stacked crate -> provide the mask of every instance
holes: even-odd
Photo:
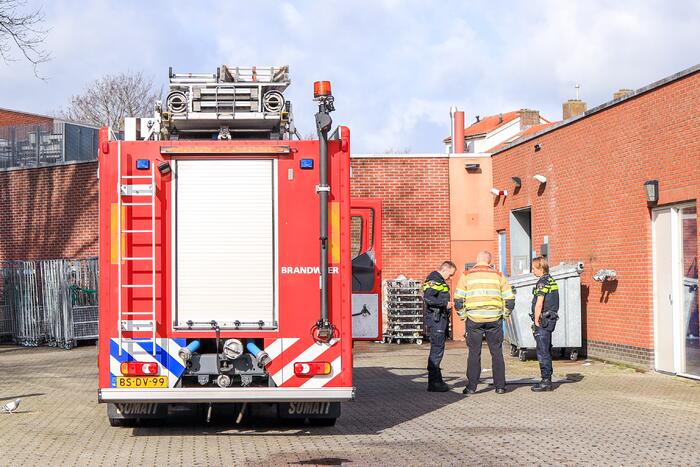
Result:
[[[383,336],[385,343],[401,343],[406,341],[421,344],[424,336],[423,327],[423,304],[421,292],[421,282],[414,280],[387,280],[385,284],[384,296],[387,319],[387,328]]]

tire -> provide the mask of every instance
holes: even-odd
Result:
[[[527,352],[525,349],[521,349],[518,354],[519,360],[524,362],[525,361],[527,360]]]
[[[422,345],[423,342],[422,339],[416,339],[415,343],[418,345]]]
[[[336,423],[337,418],[310,418],[309,420],[309,424],[310,426],[321,427],[330,427],[335,425]]]
[[[510,356],[513,357],[517,357],[519,353],[519,350],[517,346],[512,344],[510,346]]]
[[[573,350],[570,352],[569,359],[572,361],[576,361],[578,358],[578,352],[577,350]]]

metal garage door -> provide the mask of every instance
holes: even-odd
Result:
[[[239,320],[241,327],[248,327],[262,320],[266,327],[275,327],[275,204],[274,162],[270,160],[188,160],[176,162],[176,309],[175,320],[178,327],[187,326],[188,321],[199,323],[198,328],[214,319],[222,327],[234,327]]]

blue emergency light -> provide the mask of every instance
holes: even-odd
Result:
[[[313,159],[301,159],[300,162],[300,169],[307,170],[313,169],[314,165],[314,163]]]
[[[146,160],[140,159],[136,161],[136,169],[139,170],[148,170],[150,167],[150,160]]]

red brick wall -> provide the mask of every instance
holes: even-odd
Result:
[[[383,203],[383,279],[390,279],[402,274],[409,278],[422,280],[443,261],[450,258],[449,179],[448,158],[352,158],[351,195],[357,197],[380,197]]]
[[[28,260],[58,258],[79,258],[98,255],[98,195],[97,162],[86,163],[17,170],[0,171],[0,260]]]
[[[9,126],[29,124],[40,124],[44,123],[51,124],[54,120],[49,117],[27,114],[10,110],[0,109],[0,126]]]
[[[584,337],[590,340],[648,349],[654,346],[653,332],[651,214],[647,206],[643,184],[647,179],[659,179],[661,204],[696,200],[700,186],[700,75],[696,73],[631,99],[493,156],[494,186],[510,186],[513,175],[523,179],[522,189],[495,206],[495,229],[509,229],[509,212],[516,208],[532,206],[533,248],[539,251],[544,235],[549,235],[551,264],[569,261],[585,261],[585,271],[581,277],[583,286]],[[616,285],[594,282],[591,276],[601,268],[616,269],[619,279]],[[537,173],[549,178],[544,189],[532,178]],[[542,145],[539,153],[533,150],[536,143]],[[494,252],[498,237],[494,231]]]

